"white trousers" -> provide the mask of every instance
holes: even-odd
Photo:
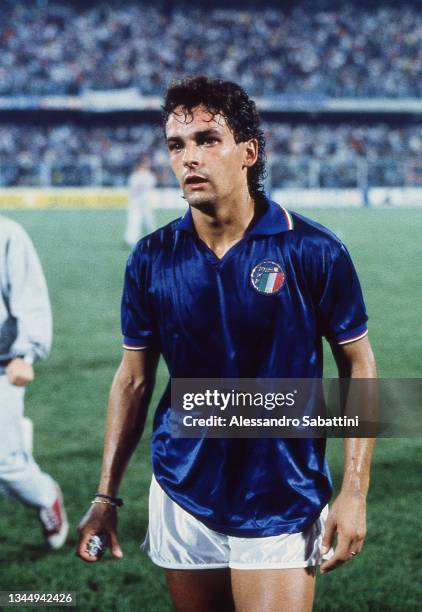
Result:
[[[23,436],[24,388],[10,384],[4,374],[0,374],[0,493],[12,497],[26,505],[39,508],[52,506],[57,496],[57,492],[54,480],[47,474],[42,472],[32,456],[24,450]]]
[[[126,243],[133,248],[142,235],[146,235],[154,231],[155,227],[155,216],[147,192],[145,195],[145,201],[141,198],[135,199],[130,197],[127,212],[127,216],[125,233],[124,238]]]

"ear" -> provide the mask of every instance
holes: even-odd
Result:
[[[244,148],[244,167],[251,167],[256,163],[258,155],[258,139],[252,139],[244,143],[245,147]]]

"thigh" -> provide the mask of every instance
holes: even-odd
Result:
[[[234,612],[234,607],[231,589],[230,569],[226,568],[224,569],[202,570],[166,570],[166,578],[168,587],[174,608],[178,612]]]
[[[308,612],[312,611],[315,585],[315,568],[293,568],[295,569],[257,570],[243,570],[231,569],[232,590],[235,604],[236,612]]]

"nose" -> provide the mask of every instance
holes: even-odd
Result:
[[[183,163],[185,167],[192,168],[197,167],[200,163],[201,159],[200,158],[200,152],[199,147],[194,144],[196,143],[186,144],[183,153]]]

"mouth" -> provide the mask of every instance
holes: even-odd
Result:
[[[194,188],[195,187],[200,187],[204,185],[209,182],[208,179],[205,178],[199,175],[191,175],[185,178],[185,185],[189,185]]]

